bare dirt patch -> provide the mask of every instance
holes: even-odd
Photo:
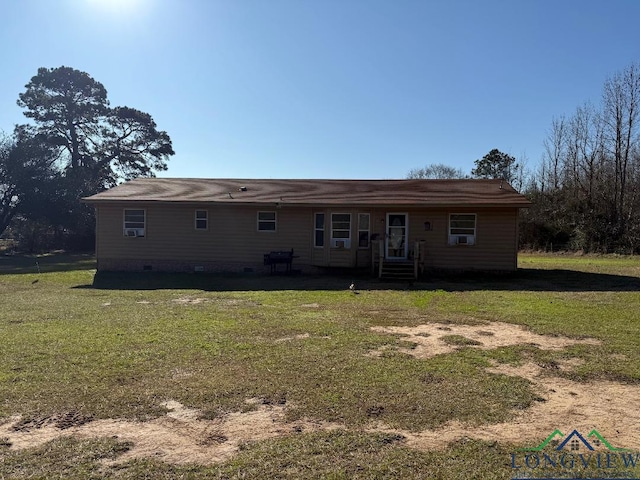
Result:
[[[304,333],[300,334],[297,334],[292,336],[284,337],[279,338],[274,340],[275,343],[289,342],[291,341],[298,340],[302,340],[310,338],[319,339],[317,338],[324,339],[329,339],[332,337],[328,336],[318,336],[316,335],[312,337],[309,333]]]
[[[275,342],[278,343],[286,342],[296,340],[309,338],[311,334],[307,333],[303,333],[305,334],[299,334],[292,336],[288,337],[284,337],[276,339]]]
[[[401,432],[406,438],[406,444],[414,448],[425,450],[443,449],[448,442],[464,438],[471,438],[517,444],[528,443],[533,447],[537,445],[557,428],[566,434],[574,429],[586,433],[595,428],[614,446],[640,450],[640,437],[636,434],[640,428],[640,385],[627,385],[609,381],[581,383],[562,378],[545,376],[543,367],[532,363],[528,363],[521,366],[497,365],[489,369],[491,373],[523,377],[531,381],[542,400],[530,408],[517,413],[513,421],[496,424],[479,426],[467,425],[456,421],[448,423],[440,428],[417,433]],[[560,364],[560,370],[570,370],[574,362]],[[381,426],[377,431],[398,432]]]
[[[307,421],[285,422],[284,405],[268,404],[253,399],[257,409],[247,412],[234,412],[212,420],[200,419],[200,412],[172,400],[164,402],[168,412],[165,416],[146,422],[135,422],[115,419],[97,420],[63,429],[52,421],[44,420],[25,429],[23,420],[16,416],[0,427],[0,435],[14,450],[35,447],[65,435],[71,435],[79,438],[110,437],[133,442],[133,447],[117,459],[119,463],[133,458],[152,457],[170,463],[181,464],[188,463],[209,464],[226,460],[238,451],[240,444],[297,433],[338,427],[327,423]],[[24,426],[15,430],[16,425]]]
[[[502,322],[496,322],[488,324],[474,325],[432,323],[413,327],[372,327],[373,331],[404,336],[403,340],[417,344],[414,349],[398,348],[398,351],[412,355],[418,358],[428,358],[437,355],[450,353],[460,348],[494,349],[499,347],[515,345],[532,345],[542,349],[553,350],[559,350],[575,344],[587,344],[596,345],[601,343],[595,339],[574,339],[566,337],[546,336],[533,333],[521,326]],[[370,352],[374,356],[378,356],[384,351],[389,349],[389,346]],[[455,336],[459,341],[450,341]]]
[[[307,432],[345,427],[338,424],[305,420],[293,422],[285,421],[285,403],[252,399],[247,402],[255,405],[257,409],[247,412],[234,412],[212,420],[201,419],[199,410],[188,408],[175,401],[168,401],[163,405],[169,410],[165,416],[146,422],[134,422],[123,420],[96,420],[62,429],[52,418],[25,421],[16,415],[0,426],[0,437],[9,448],[18,449],[35,447],[64,435],[86,438],[109,436],[133,442],[133,447],[116,460],[122,462],[133,458],[152,457],[169,463],[182,464],[187,463],[210,464],[226,460],[234,455],[243,443]],[[403,437],[407,446],[421,450],[442,450],[450,442],[465,438],[471,438],[508,443],[537,445],[557,428],[566,433],[576,429],[583,433],[595,428],[613,445],[640,450],[640,438],[635,434],[640,428],[640,386],[620,384],[608,381],[578,383],[567,379],[547,376],[543,367],[531,362],[521,366],[495,365],[489,369],[491,373],[523,377],[531,381],[541,400],[528,409],[516,412],[512,421],[481,426],[452,421],[437,429],[414,432],[392,429],[374,420],[382,412],[374,406],[369,413],[373,423],[366,431],[391,433]],[[560,370],[571,370],[578,362],[570,361],[559,364]]]
[[[251,300],[223,297],[207,298],[189,295],[185,295],[172,299],[169,303],[188,306],[193,305],[211,304],[220,305],[226,307],[248,307],[253,308],[262,306],[260,303]]]
[[[550,376],[550,372],[570,372],[583,362],[578,358],[544,365],[529,363],[517,367],[506,365],[494,365],[489,371],[496,374],[522,377],[530,381],[540,398],[532,407],[516,413],[513,421],[484,426],[468,425],[455,421],[449,422],[440,428],[417,433],[401,432],[406,438],[407,445],[424,450],[442,449],[448,443],[465,437],[491,441],[521,443],[530,440],[533,447],[557,428],[564,432],[571,432],[574,428],[585,433],[595,428],[613,444],[622,447],[640,449],[640,438],[636,433],[640,428],[640,386],[622,384],[610,381],[599,381],[581,383],[558,377]],[[418,344],[414,349],[396,348],[402,352],[420,358],[427,358],[452,352],[461,347],[469,348],[490,349],[512,345],[532,345],[541,349],[558,350],[577,344],[598,345],[599,341],[595,339],[574,339],[566,337],[538,335],[520,326],[506,323],[496,322],[484,325],[431,324],[414,327],[372,327],[375,331],[403,336],[403,340]],[[453,336],[469,340],[458,345],[449,340]],[[386,346],[370,353],[378,356],[390,347]],[[378,426],[379,431],[393,431],[383,426]]]
[[[172,377],[174,380],[178,380],[188,378],[193,376],[194,372],[190,371],[190,370],[182,368],[176,368],[172,370]]]
[[[204,303],[206,301],[204,298],[187,296],[181,296],[183,297],[176,298],[171,301],[174,303],[186,305],[195,305]]]
[[[109,436],[133,443],[132,448],[117,459],[119,463],[133,458],[150,457],[174,464],[192,463],[209,464],[227,460],[245,443],[307,432],[346,427],[334,423],[305,420],[287,422],[285,414],[290,405],[283,399],[248,399],[254,410],[229,413],[211,420],[201,418],[200,412],[172,400],[163,403],[168,414],[150,421],[138,422],[115,419],[93,420],[74,411],[57,417],[25,418],[18,416],[0,420],[0,438],[4,447],[15,449],[35,447],[65,435],[88,438]],[[413,432],[390,428],[378,421],[384,407],[373,405],[367,412],[372,422],[367,431],[393,433],[410,447],[422,450],[444,449],[449,442],[465,438],[536,446],[557,428],[566,434],[574,429],[584,433],[595,428],[614,446],[640,450],[640,438],[636,433],[640,428],[640,385],[627,385],[609,381],[582,383],[549,375],[554,372],[570,372],[581,363],[578,358],[554,363],[553,368],[528,362],[520,366],[495,364],[488,369],[490,373],[522,377],[530,381],[540,400],[528,409],[515,411],[512,421],[489,425],[474,425],[451,421],[437,429]],[[467,348],[490,348],[523,343],[536,345],[542,348],[558,349],[577,343],[596,343],[591,339],[582,340],[536,335],[512,324],[494,323],[474,326],[433,324],[410,328],[376,327],[376,331],[406,335],[418,345],[406,353],[424,357],[450,352],[459,347],[440,340],[444,336],[458,335],[482,343]],[[426,378],[427,388],[431,388],[438,378]],[[308,338],[306,333],[280,341]]]

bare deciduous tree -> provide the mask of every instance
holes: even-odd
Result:
[[[455,179],[468,178],[461,169],[449,166],[441,163],[427,165],[422,168],[413,169],[408,173],[407,178],[412,179]]]
[[[537,229],[539,242],[541,238],[553,238],[559,230],[572,247],[588,250],[611,251],[640,251],[640,103],[640,67],[633,65],[612,76],[604,85],[601,106],[586,104],[577,108],[573,116],[554,119],[544,144],[545,151],[535,179],[527,193],[536,200],[533,208],[526,214],[528,221],[534,222],[538,227],[522,230],[530,233]]]

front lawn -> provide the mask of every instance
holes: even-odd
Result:
[[[494,372],[495,365],[563,365],[572,361],[572,368],[545,369],[545,374],[578,382],[615,382],[628,386],[640,382],[640,291],[640,262],[637,258],[546,256],[528,254],[520,257],[522,272],[511,276],[438,277],[411,285],[386,283],[367,278],[356,279],[358,294],[347,290],[352,278],[138,274],[101,274],[94,278],[92,259],[83,256],[3,257],[0,261],[0,429],[0,478],[177,478],[475,478],[513,478],[510,453],[539,440],[522,431],[521,440],[470,434],[427,446],[427,433],[463,424],[466,432],[482,431],[488,425],[506,424],[545,401],[538,387],[527,378]],[[536,334],[598,340],[599,344],[575,344],[556,351],[525,343],[480,350],[478,342],[453,333],[447,337],[453,351],[422,359],[411,353],[418,345],[403,335],[374,331],[371,327],[415,327],[436,322],[452,325],[488,325],[493,321],[519,325]],[[155,455],[136,453],[136,441],[125,434],[96,436],[87,431],[109,425],[174,427],[186,439],[188,427],[208,434],[208,442],[196,437],[190,450],[203,453],[196,461],[183,463],[163,445]],[[279,426],[271,432],[269,424],[254,423],[255,434],[242,436],[237,427],[266,416]],[[20,434],[51,432],[51,439],[22,448]],[[186,415],[180,419],[168,402],[183,406]],[[551,433],[555,419],[540,419]],[[209,453],[219,460],[204,461]]]

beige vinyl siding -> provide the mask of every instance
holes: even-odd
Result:
[[[355,266],[360,268],[369,267],[371,264],[371,247],[367,248],[363,248],[357,249],[356,254],[356,264]]]
[[[311,247],[312,225],[310,208],[282,208],[277,210],[277,231],[258,231],[256,221],[259,208],[240,206],[230,208],[222,206],[208,206],[208,229],[203,231],[194,229],[194,211],[205,207],[141,204],[125,208],[146,208],[146,236],[142,238],[128,238],[123,235],[122,221],[124,206],[98,206],[98,212],[97,251],[102,259],[129,259],[155,261],[169,260],[195,264],[207,262],[253,266],[261,264],[265,253],[276,250],[293,250],[297,257],[293,264],[311,264]]]
[[[427,252],[426,259],[426,268],[465,270],[502,270],[506,271],[515,270],[517,265],[517,209],[513,208],[493,209],[482,209],[457,208],[448,210],[443,209],[426,212],[410,212],[409,232],[409,241],[424,240]],[[475,245],[448,245],[449,217],[450,213],[473,213],[477,214]],[[424,227],[425,220],[431,222],[431,231],[425,231]]]
[[[517,208],[454,208],[450,209],[390,208],[364,208],[346,207],[332,208],[286,207],[278,208],[276,231],[257,231],[257,212],[270,210],[264,207],[212,205],[183,205],[125,202],[121,204],[97,206],[97,233],[96,252],[99,270],[105,265],[130,263],[132,270],[145,263],[161,265],[163,261],[180,263],[189,269],[204,263],[240,270],[244,267],[256,268],[262,265],[263,255],[273,250],[295,250],[294,269],[305,266],[336,267],[367,267],[370,263],[371,249],[358,249],[358,213],[370,213],[370,236],[385,240],[386,213],[408,213],[408,245],[411,252],[417,241],[424,241],[426,249],[426,272],[431,268],[465,270],[515,270],[517,258]],[[449,213],[473,213],[477,215],[475,245],[448,245]],[[331,213],[351,213],[351,248],[330,248]],[[146,209],[145,238],[130,238],[123,236],[123,213],[124,209]],[[314,215],[317,211],[325,214],[325,245],[321,248],[314,248]],[[194,224],[195,209],[208,211],[208,230],[196,230]],[[426,231],[423,224],[430,221],[431,230]]]
[[[329,262],[328,266],[333,267],[340,267],[349,268],[355,266],[355,250],[351,248],[331,248],[329,255]]]
[[[457,207],[449,209],[377,209],[372,212],[371,223],[372,229],[371,234],[378,234],[378,238],[384,240],[386,228],[385,221],[387,213],[408,213],[408,244],[410,252],[414,250],[416,241],[424,241],[426,250],[426,268],[461,270],[493,270],[508,271],[515,270],[517,266],[517,222],[518,210],[514,208],[463,208]],[[451,213],[476,213],[476,234],[475,245],[448,245],[449,217]],[[425,222],[430,222],[430,230],[425,230]]]

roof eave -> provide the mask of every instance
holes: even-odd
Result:
[[[529,202],[438,202],[434,203],[424,202],[404,202],[400,203],[390,202],[361,203],[353,202],[299,202],[265,201],[231,201],[209,200],[170,200],[148,199],[100,199],[82,198],[80,202],[92,205],[107,205],[141,203],[160,205],[204,205],[231,206],[264,206],[320,208],[342,207],[375,208],[385,207],[390,208],[414,208],[418,207],[437,208],[473,207],[494,208],[528,208],[533,204]]]

